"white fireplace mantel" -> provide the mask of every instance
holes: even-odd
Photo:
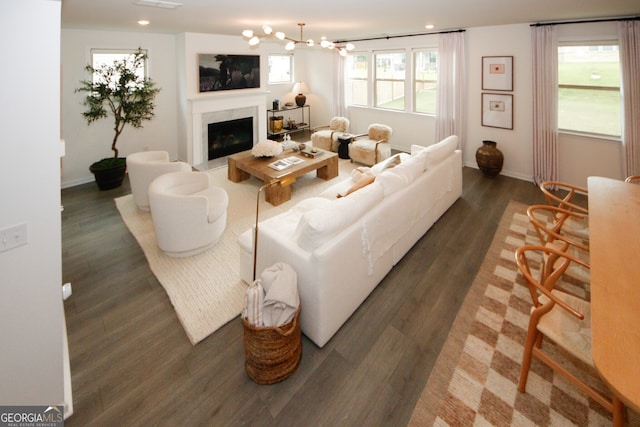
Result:
[[[208,151],[206,146],[207,142],[203,137],[203,118],[206,114],[253,107],[256,113],[254,131],[255,135],[254,142],[267,139],[266,108],[266,96],[267,92],[261,91],[259,92],[253,91],[245,93],[241,90],[228,93],[213,94],[209,96],[189,99],[189,106],[191,118],[191,137],[189,138],[191,142],[188,147],[189,159],[189,163],[193,166],[207,163]]]

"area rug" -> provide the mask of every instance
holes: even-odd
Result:
[[[524,278],[518,271],[513,252],[525,243],[535,244],[539,242],[526,214],[526,205],[511,201],[504,213],[494,238],[481,267],[466,297],[412,415],[409,426],[469,426],[473,425],[518,426],[611,425],[611,415],[603,408],[536,359],[533,360],[525,393],[520,393],[517,389],[531,301]],[[578,376],[600,390],[607,390],[592,369],[560,353],[557,348],[545,341],[544,349],[564,358],[564,363]],[[628,410],[630,425],[638,425],[638,415]]]
[[[230,199],[227,214],[227,227],[219,242],[209,250],[189,258],[172,258],[165,255],[157,246],[150,214],[137,209],[131,195],[116,198],[115,202],[124,222],[142,249],[149,263],[150,268],[167,293],[181,323],[191,343],[195,345],[238,315],[243,308],[246,285],[239,277],[239,255],[238,236],[252,227],[255,222],[256,195],[262,182],[254,178],[236,184],[227,179],[227,166],[210,171],[214,184],[225,189]],[[263,194],[260,208],[260,221],[287,210],[300,200],[319,193],[350,174],[355,165],[347,160],[339,160],[339,177],[328,181],[316,178],[315,171],[299,178],[292,186],[292,200],[275,207],[264,201]]]

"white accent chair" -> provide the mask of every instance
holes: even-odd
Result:
[[[204,251],[217,243],[222,235],[226,227],[227,211],[229,200],[226,191],[220,187],[212,186],[208,174],[201,172],[175,172],[162,175],[155,179],[149,187],[149,198],[152,220],[158,245],[169,257],[188,257]]]
[[[371,124],[368,128],[368,133],[354,136],[352,142],[349,146],[349,156],[353,162],[361,163],[370,166],[372,166],[390,157],[391,151],[389,140],[392,133],[392,128],[383,124]]]
[[[183,162],[170,162],[169,157],[169,153],[165,151],[146,151],[131,154],[126,157],[126,162],[133,199],[139,209],[145,211],[149,211],[148,188],[151,182],[157,177],[163,174],[171,172],[186,172],[191,171],[191,166]]]
[[[311,139],[313,147],[320,148],[328,151],[337,152],[338,150],[338,137],[343,134],[347,133],[350,123],[349,119],[342,117],[332,117],[328,126],[322,126],[314,128],[314,131],[311,136]]]

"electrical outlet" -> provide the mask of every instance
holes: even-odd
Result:
[[[18,225],[6,228],[0,230],[0,252],[6,251],[27,244],[27,224],[18,224]]]

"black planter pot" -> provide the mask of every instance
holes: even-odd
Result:
[[[476,152],[476,160],[479,168],[485,176],[493,177],[499,174],[502,169],[504,159],[503,154],[497,147],[497,143],[489,140],[484,140],[482,145]]]
[[[119,187],[123,181],[126,169],[126,158],[107,158],[94,163],[89,168],[94,175],[96,183],[101,191],[108,190]]]

